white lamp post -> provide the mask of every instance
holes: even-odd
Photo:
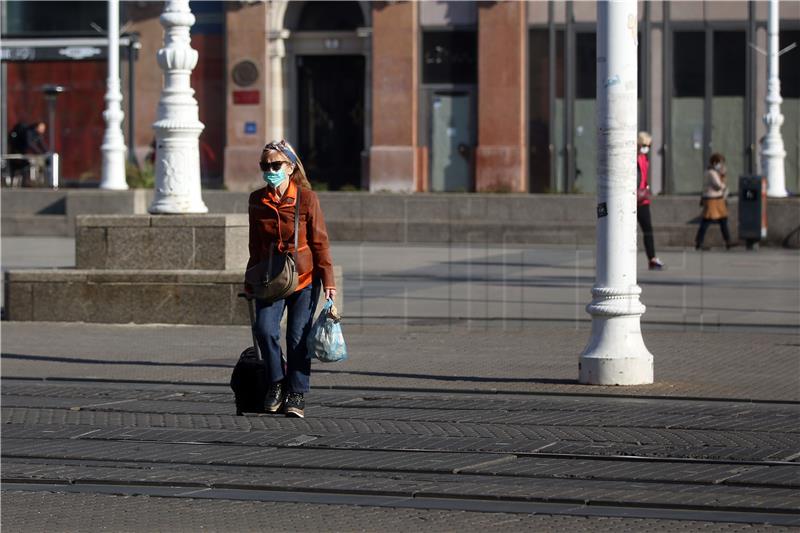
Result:
[[[779,13],[778,0],[769,0],[768,32],[768,83],[766,100],[767,112],[762,118],[767,128],[767,133],[762,144],[762,172],[767,176],[767,196],[772,197],[786,197],[784,160],[786,155],[784,144],[780,130],[784,118],[780,111],[782,100],[780,93],[779,62]]]
[[[638,301],[642,290],[637,286],[636,153],[637,131],[637,5],[635,0],[603,1],[598,3],[597,49],[597,87],[598,151],[597,170],[598,182],[596,280],[592,290],[593,299],[586,309],[592,316],[591,337],[579,360],[579,381],[584,384],[613,385],[649,384],[653,382],[653,357],[646,348],[640,331],[640,318],[646,308]]]
[[[108,67],[107,90],[105,97],[106,109],[103,114],[106,123],[106,127],[101,148],[103,154],[100,187],[103,189],[122,190],[128,189],[125,170],[125,158],[126,148],[121,126],[124,116],[121,106],[122,97],[120,89],[119,68],[119,0],[108,0]]]
[[[153,125],[156,137],[156,178],[154,199],[149,209],[152,214],[177,214],[204,213],[208,211],[201,197],[199,143],[198,138],[205,126],[199,121],[198,107],[190,82],[191,72],[197,63],[198,52],[191,48],[190,28],[196,21],[189,8],[189,0],[168,0],[159,21],[165,30],[164,47],[158,51],[157,59],[160,67],[164,72],[164,83],[158,107],[157,120]]]

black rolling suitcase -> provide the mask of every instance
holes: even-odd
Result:
[[[250,318],[253,346],[245,349],[241,354],[233,370],[230,381],[230,385],[235,395],[236,414],[241,415],[246,412],[253,413],[265,413],[265,400],[269,385],[266,367],[262,359],[255,332],[255,306],[254,299],[243,293],[238,296],[246,299]]]

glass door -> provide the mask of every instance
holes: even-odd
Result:
[[[673,194],[698,194],[702,189],[704,171],[711,153],[718,152],[726,158],[728,170],[728,184],[731,192],[737,191],[739,175],[748,174],[747,155],[747,135],[745,125],[746,83],[746,35],[744,31],[715,31],[708,29],[693,31],[677,31],[673,33],[672,87],[669,118],[669,192]]]
[[[596,190],[597,179],[596,172],[597,158],[596,77],[596,34],[592,32],[578,32],[576,36],[575,86],[573,143],[575,159],[575,175],[571,192],[593,194]]]
[[[673,33],[673,76],[670,121],[669,144],[671,148],[670,173],[670,193],[677,194],[698,192],[701,188],[704,165],[705,111],[704,101],[705,95],[705,31],[685,31]]]
[[[728,187],[731,192],[738,191],[738,176],[750,174],[747,162],[745,124],[746,64],[747,45],[744,31],[714,31],[713,36],[713,72],[711,104],[710,151],[720,153],[726,157],[728,172]]]
[[[786,154],[785,163],[785,181],[787,190],[795,194],[800,193],[800,49],[796,48],[780,56],[779,71],[781,82],[781,93],[783,100],[781,107],[781,112],[784,117],[784,122],[781,129]],[[783,50],[793,43],[800,43],[800,30],[781,30],[779,39],[780,43],[779,48]]]

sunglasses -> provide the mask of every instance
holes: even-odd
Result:
[[[277,173],[283,165],[289,163],[286,161],[278,161],[270,162],[260,161],[259,164],[261,170],[266,172],[270,170]]]

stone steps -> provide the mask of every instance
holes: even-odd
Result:
[[[466,243],[478,240],[484,242],[489,238],[524,244],[585,244],[594,242],[596,198],[591,195],[501,194],[456,193],[450,194],[419,193],[409,194],[347,192],[318,192],[332,241]],[[2,235],[74,235],[74,220],[81,214],[146,214],[152,192],[143,190],[125,191],[73,190],[56,191],[4,189],[2,196]],[[700,209],[697,196],[656,196],[651,208],[657,246],[693,246]],[[762,244],[778,246],[800,226],[800,197],[768,200],[768,237]],[[226,191],[203,190],[203,198],[212,214],[247,213],[247,194]],[[738,200],[731,197],[729,204],[729,225],[733,235],[737,234]],[[708,238],[715,238],[713,227]]]
[[[506,244],[510,245],[531,244],[552,244],[590,246],[596,243],[596,227],[594,223],[566,223],[539,221],[529,223],[485,223],[443,220],[439,221],[409,222],[402,220],[381,220],[355,221],[327,220],[331,241],[358,242],[389,242],[423,244]],[[698,223],[674,223],[657,225],[654,229],[655,247],[693,247]],[[718,226],[711,226],[706,235],[706,244],[716,246],[724,244]],[[729,228],[735,241],[738,229],[729,222]],[[637,244],[643,250],[643,236],[639,228]]]
[[[248,256],[248,221],[246,215],[181,215],[161,216],[139,215],[84,215],[77,218],[76,247],[76,269],[14,270],[7,272],[5,291],[7,301],[6,316],[9,320],[121,323],[209,324],[220,325],[249,323],[247,307],[238,295],[243,289],[244,271]],[[334,268],[337,289],[336,306],[343,311],[343,285],[341,268]]]
[[[10,215],[4,214],[0,224],[2,227],[2,236],[54,236],[65,237],[70,235],[68,220],[67,215],[49,214],[27,215],[14,214]]]

